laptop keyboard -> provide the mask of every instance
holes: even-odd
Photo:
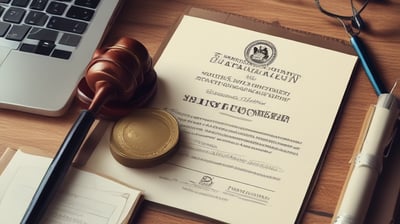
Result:
[[[94,14],[100,0],[6,0],[0,0],[0,46],[4,46],[10,48],[22,51],[64,59],[69,59],[74,51],[78,46],[80,41]]]

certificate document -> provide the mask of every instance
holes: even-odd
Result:
[[[160,55],[155,66],[158,77],[158,91],[150,107],[164,108],[173,114],[179,122],[180,130],[179,148],[172,158],[163,164],[152,168],[136,169],[125,167],[113,159],[109,149],[109,129],[85,166],[110,176],[142,190],[146,199],[229,223],[295,223],[324,154],[333,125],[357,60],[356,56],[298,41],[192,16],[185,14]]]

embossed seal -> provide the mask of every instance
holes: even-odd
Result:
[[[244,55],[246,60],[253,65],[258,66],[264,66],[268,65],[272,63],[276,57],[277,53],[276,47],[271,42],[264,40],[257,40],[252,42],[245,48]]]
[[[110,149],[113,156],[116,160],[125,166],[139,168],[154,166],[159,164],[169,158],[175,150],[179,137],[179,132],[178,123],[174,116],[164,110],[151,108],[152,109],[138,109],[114,124],[110,138]]]

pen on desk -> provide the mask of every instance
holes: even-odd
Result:
[[[360,38],[356,35],[352,35],[350,39],[350,41],[358,56],[360,60],[365,72],[375,91],[378,96],[382,94],[383,93],[387,93],[387,90],[379,76],[375,70],[375,68],[370,58],[366,48],[364,44]]]
[[[89,111],[85,110],[81,112],[79,117],[71,129],[57,153],[52,161],[39,186],[29,205],[21,222],[21,224],[36,224],[40,221],[57,190],[62,183],[73,160],[83,141],[95,118],[94,114]]]
[[[92,98],[85,95],[85,100],[90,98],[90,102],[87,110],[83,110],[69,132],[43,177],[22,219],[21,224],[36,224],[40,222],[53,197],[63,182],[64,178],[67,174],[68,170],[88,133],[97,115],[101,115],[111,118],[117,118],[123,114],[127,114],[135,108],[146,103],[155,92],[156,84],[156,74],[152,66],[151,59],[145,47],[139,42],[133,39],[122,37],[115,45],[98,52],[87,67],[85,78],[83,80],[88,89],[92,90]],[[101,114],[103,107],[107,102],[116,108],[107,107],[109,113]],[[149,90],[135,96],[136,90],[142,90],[141,88]]]
[[[358,224],[363,223],[365,217],[370,203],[377,179],[382,169],[382,165],[384,156],[384,152],[395,126],[399,113],[399,108],[397,99],[392,93],[384,93],[379,96],[376,105],[372,108],[373,112],[365,131],[365,135],[361,145],[361,149],[355,160],[349,177],[334,219],[334,224]]]
[[[319,10],[324,14],[330,17],[337,19],[341,23],[344,28],[346,32],[350,37],[350,41],[357,54],[358,55],[366,74],[373,87],[375,91],[378,96],[383,93],[387,93],[386,89],[383,83],[375,70],[374,66],[365,46],[362,41],[358,36],[362,30],[366,26],[360,14],[364,10],[368,3],[368,0],[365,1],[359,9],[355,8],[352,0],[350,2],[353,13],[351,16],[346,16],[337,14],[331,11],[326,9],[321,5],[319,0],[314,0]]]

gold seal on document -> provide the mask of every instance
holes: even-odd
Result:
[[[152,109],[137,109],[132,113],[115,123],[111,133],[110,142],[111,153],[116,160],[126,166],[136,168],[142,168],[157,165],[169,158],[175,150],[179,137],[179,128],[178,123],[174,116],[164,110],[150,108]]]

